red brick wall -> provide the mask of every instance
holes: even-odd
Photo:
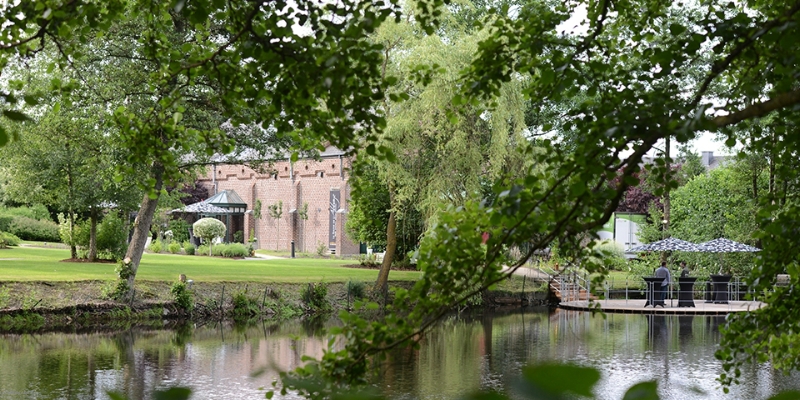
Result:
[[[358,244],[350,241],[344,232],[344,222],[347,215],[350,191],[346,172],[350,166],[349,159],[336,156],[324,158],[320,161],[310,160],[300,160],[292,165],[289,161],[276,162],[272,167],[278,175],[262,174],[242,165],[220,165],[208,168],[206,175],[198,179],[208,189],[210,194],[214,194],[212,175],[215,168],[217,191],[234,190],[247,204],[247,209],[252,211],[257,198],[262,202],[261,219],[256,219],[251,215],[246,216],[244,237],[247,241],[253,228],[258,239],[257,248],[290,250],[291,240],[295,240],[296,251],[316,252],[318,246],[323,245],[328,253],[329,208],[330,191],[337,188],[340,192],[340,209],[344,209],[346,213],[337,214],[336,231],[336,253],[344,255],[357,254],[359,250]],[[283,200],[283,215],[278,221],[269,216],[268,206]],[[304,202],[308,203],[308,218],[305,222],[295,213],[288,211],[301,209]]]

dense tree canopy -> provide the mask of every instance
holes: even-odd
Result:
[[[504,84],[499,96],[492,100],[454,107],[452,100],[459,92],[458,78],[460,71],[467,67],[475,52],[479,41],[488,34],[485,30],[476,31],[461,25],[458,13],[445,12],[442,17],[446,21],[445,28],[428,35],[415,22],[386,23],[375,33],[374,40],[384,45],[386,75],[397,78],[395,83],[388,88],[389,98],[382,103],[388,123],[378,138],[378,144],[390,149],[396,160],[369,160],[377,166],[378,176],[388,192],[390,213],[386,231],[387,251],[377,285],[384,285],[390,264],[394,258],[394,244],[408,232],[417,232],[431,225],[440,211],[450,206],[461,206],[470,198],[479,195],[497,179],[510,178],[527,163],[520,149],[527,142],[522,134],[525,127],[523,98],[517,81]],[[415,246],[419,238],[414,238],[408,245]]]
[[[397,9],[391,4],[351,1],[332,4],[301,3],[292,5],[259,1],[157,1],[141,0],[52,2],[43,0],[4,4],[1,10],[0,65],[6,72],[34,56],[41,58],[56,54],[43,62],[47,71],[67,70],[67,77],[51,76],[48,90],[72,95],[66,102],[102,104],[118,146],[129,151],[116,167],[117,179],[135,179],[148,193],[141,202],[128,255],[127,284],[131,289],[163,186],[181,182],[188,164],[202,164],[200,156],[234,151],[237,139],[245,139],[252,155],[269,155],[282,138],[292,139],[301,148],[317,148],[324,140],[346,149],[383,127],[383,118],[371,105],[383,95],[380,48],[366,38]],[[26,91],[25,81],[16,76],[10,76],[1,93],[3,115],[14,122],[29,119],[42,97]],[[24,138],[18,131],[0,128],[0,145],[12,137]],[[244,123],[254,128],[241,135],[237,128]],[[233,129],[221,129],[224,121]]]
[[[746,360],[771,361],[777,367],[800,368],[800,311],[797,307],[800,279],[800,207],[792,189],[797,183],[799,140],[796,135],[800,89],[797,85],[800,1],[703,1],[688,3],[642,1],[533,1],[485,14],[477,41],[467,44],[434,36],[443,1],[417,1],[406,16],[396,3],[344,0],[333,3],[243,1],[72,1],[59,4],[38,0],[3,6],[0,66],[21,61],[51,43],[60,51],[52,66],[90,74],[97,70],[82,67],[97,50],[110,55],[118,43],[132,60],[143,58],[131,79],[145,89],[135,101],[114,103],[113,123],[119,130],[120,146],[133,150],[121,171],[137,168],[147,171],[145,182],[152,196],[143,199],[132,250],[134,273],[161,185],[180,173],[181,150],[228,151],[234,144],[219,126],[186,117],[193,102],[207,105],[217,118],[259,124],[265,130],[312,148],[326,140],[344,149],[364,145],[369,155],[393,146],[404,171],[415,171],[400,158],[424,150],[440,165],[453,168],[485,154],[474,149],[504,147],[497,134],[516,132],[516,116],[527,111],[554,110],[525,120],[530,133],[570,132],[569,147],[543,135],[523,153],[525,163],[489,162],[481,172],[513,170],[515,177],[498,174],[456,176],[446,169],[452,187],[437,194],[459,197],[460,206],[438,211],[419,247],[419,265],[425,276],[409,290],[397,290],[382,322],[368,323],[356,314],[343,314],[344,347],[331,348],[319,362],[295,372],[304,378],[326,378],[301,393],[320,398],[341,387],[363,382],[369,360],[391,348],[412,343],[437,317],[508,275],[500,266],[520,267],[530,256],[557,241],[562,255],[582,262],[588,271],[598,271],[580,240],[611,218],[629,186],[636,185],[642,159],[664,138],[686,143],[704,130],[722,133],[731,145],[740,142],[769,159],[769,192],[758,200],[756,239],[764,246],[749,283],[759,293],[768,293],[778,272],[789,271],[792,287],[763,297],[770,307],[730,317],[720,357],[733,372],[721,378],[726,384],[737,376],[735,367]],[[453,52],[449,54],[424,53],[415,61],[421,67],[399,69],[416,77],[396,92],[385,93],[389,84],[400,81],[385,74],[384,67],[394,67],[391,42],[374,41],[373,34],[391,15],[413,20],[431,52]],[[2,92],[4,116],[15,121],[26,118],[22,106],[36,104],[38,97],[22,95],[23,83],[11,77]],[[677,188],[667,156],[657,159],[653,172],[664,180],[662,188]],[[486,177],[492,193],[475,193],[461,183],[474,183],[479,175]],[[529,251],[511,260],[505,249],[524,243]],[[53,79],[53,91],[76,86]],[[565,25],[573,16],[585,22],[575,29]],[[409,99],[395,108],[384,106],[405,96]],[[295,32],[295,21],[312,33]],[[386,131],[386,118],[400,117]],[[290,375],[284,385],[300,388]],[[0,131],[0,145],[12,135]],[[405,138],[420,140],[405,148]],[[762,125],[753,120],[773,118]]]

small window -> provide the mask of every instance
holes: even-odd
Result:
[[[305,170],[308,170],[309,168],[307,164],[305,167]]]
[[[332,164],[332,169],[335,169],[335,164]]]
[[[285,167],[285,171],[288,171],[288,167]]]
[[[273,174],[273,179],[277,180],[278,178],[278,174],[276,173]]]
[[[324,176],[324,171],[319,171],[318,173],[318,177],[323,178]]]
[[[245,172],[244,168],[242,168],[241,173],[244,174]]]

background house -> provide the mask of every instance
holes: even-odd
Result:
[[[290,250],[292,240],[297,251],[314,253],[320,251],[333,254],[358,254],[359,246],[348,239],[343,231],[347,216],[350,191],[347,175],[351,162],[344,152],[331,146],[321,153],[319,159],[302,159],[293,163],[288,160],[275,162],[271,167],[272,172],[261,173],[243,165],[216,165],[209,167],[205,175],[199,178],[199,182],[213,195],[227,190],[232,191],[246,204],[246,210],[242,219],[241,228],[245,242],[256,237],[255,248],[266,249]],[[268,207],[282,202],[282,216],[276,219],[269,216]],[[300,217],[305,204],[307,204],[307,220]],[[261,204],[261,217],[257,218],[256,214],[258,200]],[[234,229],[239,228],[240,224],[235,224]]]

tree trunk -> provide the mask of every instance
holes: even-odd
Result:
[[[383,260],[374,289],[376,291],[381,291],[385,293],[388,289],[388,278],[391,266],[394,259],[397,245],[396,230],[397,226],[396,217],[396,211],[393,209],[391,210],[387,226],[387,245]],[[390,188],[390,204],[393,203],[393,195]]]
[[[776,188],[776,170],[774,156],[774,152],[770,155],[769,162],[769,181],[768,183],[769,187],[768,189],[772,205],[775,204]]]
[[[97,257],[97,221],[98,217],[97,213],[97,209],[94,205],[90,209],[90,236],[89,251],[88,258],[90,262],[94,262]]]
[[[68,214],[70,237],[70,249],[71,259],[77,259],[77,250],[74,237],[75,235],[75,227],[74,214],[71,208],[68,209]]]
[[[71,259],[77,259],[77,249],[75,243],[75,223],[74,212],[72,207],[74,198],[73,193],[73,178],[72,174],[71,163],[67,163],[66,168],[67,175],[68,193],[68,199],[69,203],[68,211],[69,215],[70,245]],[[65,146],[66,149],[69,153],[69,142],[67,142]]]
[[[671,221],[670,218],[670,210],[671,206],[670,201],[670,190],[669,181],[671,178],[672,173],[670,155],[670,147],[671,145],[670,136],[666,136],[665,141],[665,153],[667,165],[667,170],[664,195],[663,199],[664,213],[664,220],[663,231],[671,236],[669,229]],[[667,260],[668,252],[661,252],[661,261],[666,262]]]
[[[150,234],[150,230],[158,203],[158,199],[163,185],[163,167],[159,164],[155,164],[151,170],[156,181],[154,188],[155,198],[151,198],[146,192],[144,195],[138,213],[134,222],[134,232],[125,257],[125,262],[129,264],[131,271],[127,279],[128,289],[129,290],[128,297],[132,294],[133,287],[137,270],[143,254],[146,242]]]

